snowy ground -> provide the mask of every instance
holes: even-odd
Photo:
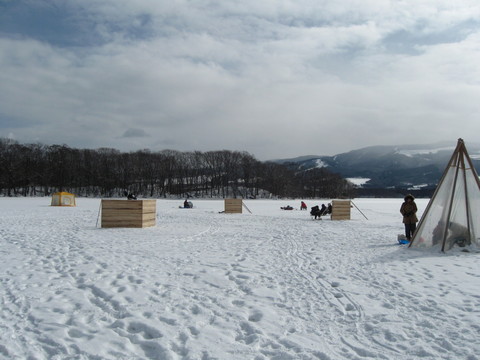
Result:
[[[413,250],[396,244],[396,238],[403,230],[399,210],[401,199],[356,199],[355,204],[369,219],[353,208],[351,221],[312,220],[307,211],[282,211],[279,207],[289,205],[299,207],[300,201],[245,200],[252,214],[220,214],[224,201],[194,201],[195,209],[178,209],[183,200],[157,200],[157,226],[143,229],[102,229],[96,227],[100,199],[78,199],[76,208],[49,207],[49,198],[0,198],[0,359],[216,359],[480,359],[480,277],[479,254],[456,252],[445,254]],[[427,204],[427,200],[416,200],[421,213]],[[322,202],[306,201],[309,208]]]

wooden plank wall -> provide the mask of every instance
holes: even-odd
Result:
[[[333,200],[332,203],[332,209],[331,220],[350,220],[351,218],[351,201],[349,200]]]
[[[225,213],[242,213],[242,206],[243,200],[241,199],[226,199],[224,200],[225,208]]]
[[[101,203],[102,214],[101,221],[101,228],[108,228],[121,227],[130,228],[141,228],[155,226],[156,222],[156,200],[102,200]]]

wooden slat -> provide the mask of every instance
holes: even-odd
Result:
[[[332,206],[336,205],[339,206],[346,206],[350,207],[351,205],[351,204],[350,200],[333,200],[332,202]]]
[[[332,215],[331,218],[331,220],[350,220],[350,216],[334,215]]]
[[[156,211],[156,201],[154,200],[143,200],[143,208],[144,212],[152,211]]]
[[[102,228],[146,228],[144,227],[154,226],[155,224],[140,223],[120,222],[122,223],[114,222],[110,223],[106,222],[108,223],[102,223]]]
[[[120,220],[102,220],[102,225],[101,223],[102,228],[113,227],[129,227],[140,228],[152,226],[155,226],[155,220],[144,221],[124,220],[118,221]]]
[[[103,220],[108,221],[141,221],[142,218],[141,215],[135,216],[133,214],[127,213],[113,214],[105,213],[102,217]]]
[[[155,219],[150,219],[145,221],[131,220],[124,221],[112,220],[102,221],[102,227],[107,228],[121,227],[124,228],[141,228],[153,226],[155,225]]]
[[[333,204],[332,207],[340,209],[348,209],[352,207],[348,204],[345,204],[341,203],[339,204]]]
[[[102,200],[102,208],[107,209],[156,209],[156,200]]]
[[[155,226],[156,224],[156,219],[149,219],[151,220],[147,220],[143,221],[143,226],[141,227],[148,227]]]
[[[340,215],[349,215],[351,213],[350,209],[335,209],[337,210],[333,210],[333,214]]]
[[[143,205],[142,201],[126,200],[102,200],[102,209],[141,209]]]

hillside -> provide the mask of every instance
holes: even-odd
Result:
[[[451,142],[441,142],[433,144],[413,145],[396,145],[372,146],[332,156],[316,156],[277,160],[281,163],[288,163],[300,170],[310,169],[320,167],[326,167],[333,172],[338,173],[346,178],[364,178],[362,189],[434,189],[440,179],[457,143]],[[478,172],[480,168],[480,144],[469,143],[467,147],[473,163]]]

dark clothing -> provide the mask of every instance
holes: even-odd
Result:
[[[418,221],[417,215],[416,217],[417,208],[416,204],[412,195],[407,195],[404,200],[406,200],[401,204],[400,212],[403,216],[403,221],[402,221],[405,226],[405,234],[408,240],[412,240],[411,239],[416,229],[416,224]]]
[[[322,215],[326,215],[327,213],[327,207],[324,205],[326,204],[322,204],[320,211],[321,216]]]
[[[412,202],[404,202],[401,207],[400,211],[403,216],[403,223],[405,224],[409,224],[418,222],[418,219],[416,215],[417,209],[417,207],[414,201],[410,201]]]
[[[313,208],[312,206],[310,213],[315,219],[320,218],[322,214],[320,209],[319,206],[314,206]]]
[[[410,241],[413,236],[414,233],[416,229],[416,223],[406,223],[404,224],[405,228],[405,234],[408,240]]]

